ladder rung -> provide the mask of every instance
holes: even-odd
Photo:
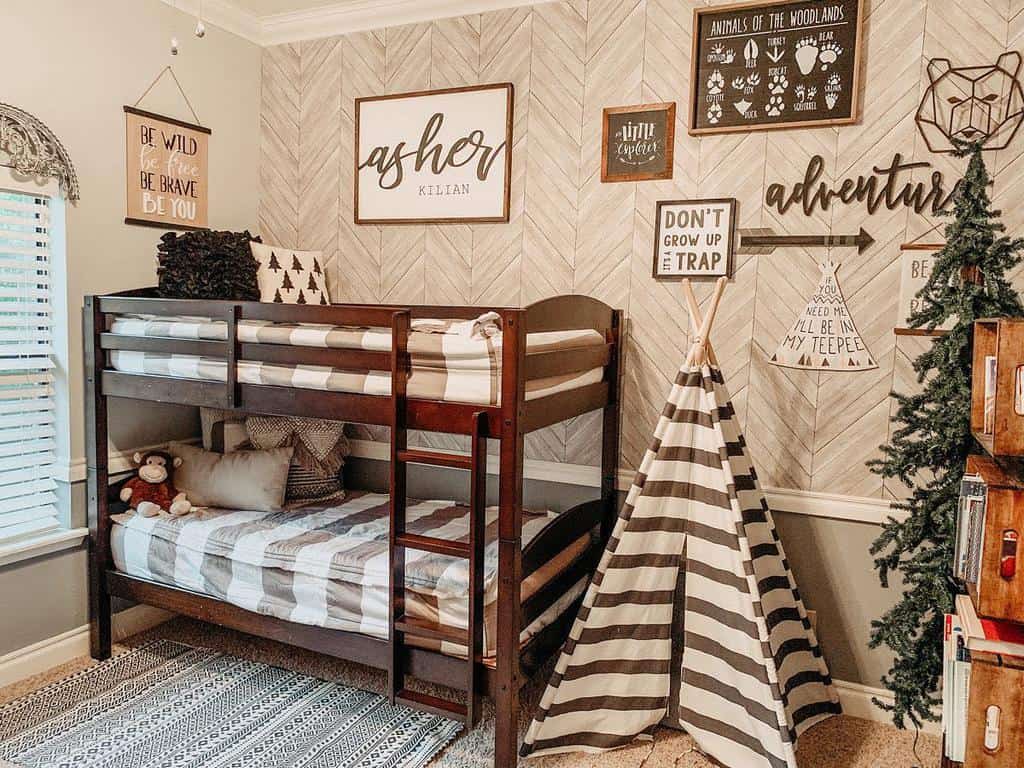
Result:
[[[395,699],[398,704],[465,723],[467,715],[467,710],[464,704],[408,689],[402,689],[396,693]]]
[[[413,449],[397,451],[398,461],[468,470],[472,468],[472,457],[465,455]]]
[[[455,643],[461,645],[467,645],[467,632],[438,625],[420,618],[403,615],[394,621],[394,625],[396,630],[405,634],[423,638]]]
[[[405,533],[395,536],[395,544],[404,548],[461,558],[469,558],[471,553],[471,546],[467,543],[459,541],[438,538],[409,533]]]

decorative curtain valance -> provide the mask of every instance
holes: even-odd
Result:
[[[79,185],[73,165],[67,152],[58,138],[42,121],[25,111],[11,105],[0,103],[0,151],[10,156],[10,165],[20,174],[41,179],[56,178],[66,199],[73,202],[79,200]]]

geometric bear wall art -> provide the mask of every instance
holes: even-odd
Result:
[[[1002,54],[995,64],[954,68],[947,58],[930,59],[927,68],[929,83],[915,116],[916,124],[930,151],[937,153],[954,153],[958,144],[980,143],[985,150],[1005,149],[1013,139],[1024,120],[1024,91],[1018,78],[1021,67],[1021,56],[1017,51]]]

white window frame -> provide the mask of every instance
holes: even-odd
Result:
[[[52,356],[54,363],[54,416],[57,427],[56,465],[66,464],[70,455],[69,358],[69,327],[66,232],[66,202],[55,179],[41,181],[18,174],[10,167],[0,164],[0,190],[49,197],[50,221],[49,225],[52,326]],[[71,484],[63,483],[57,476],[58,486],[58,513],[59,527],[31,537],[0,543],[0,567],[25,559],[80,545],[89,532],[86,528],[71,528]]]

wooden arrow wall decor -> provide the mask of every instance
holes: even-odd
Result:
[[[859,233],[852,235],[808,235],[774,234],[771,229],[740,230],[740,244],[737,252],[747,254],[771,254],[776,248],[788,246],[807,247],[856,247],[859,253],[863,253],[875,240],[861,227]]]

